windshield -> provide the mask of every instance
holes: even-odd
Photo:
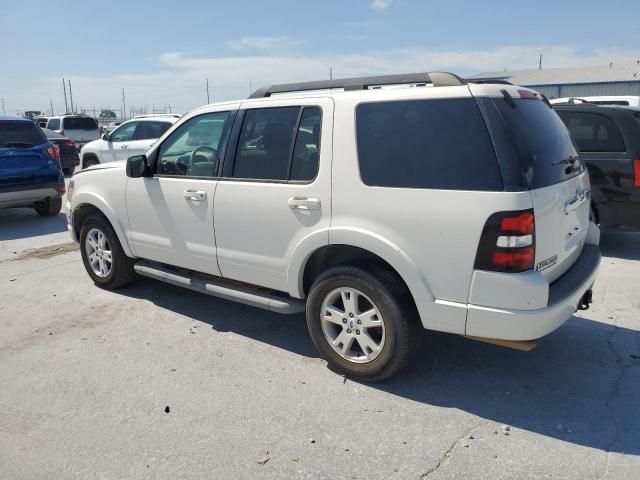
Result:
[[[515,106],[511,106],[505,99],[493,99],[507,133],[517,151],[527,184],[530,189],[540,188],[564,181],[577,175],[583,170],[583,166],[569,133],[566,127],[554,110],[541,100],[515,98],[513,101]]]
[[[64,130],[81,129],[89,130],[98,129],[98,126],[96,122],[93,118],[85,117],[64,117],[63,124]]]
[[[0,148],[28,148],[45,143],[47,141],[41,130],[33,122],[18,121],[14,122],[8,121],[0,121]]]

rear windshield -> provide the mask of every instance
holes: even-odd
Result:
[[[67,117],[63,119],[63,130],[82,129],[88,130],[91,129],[98,129],[98,126],[96,122],[93,118],[83,117]]]
[[[495,154],[487,128],[475,100],[471,98],[457,98],[366,103],[360,104],[356,110],[356,124],[359,167],[362,180],[368,186],[493,191],[503,190],[503,184]]]
[[[521,165],[529,189],[535,189],[544,187],[564,181],[577,175],[582,171],[583,165],[566,127],[554,110],[541,100],[535,99],[520,99],[514,98],[515,106],[511,106],[505,99],[493,99],[494,104],[502,120],[503,125],[519,157]]]
[[[41,129],[32,122],[27,122],[21,121],[17,122],[5,121],[0,121],[0,148],[28,148],[45,143],[47,141]]]

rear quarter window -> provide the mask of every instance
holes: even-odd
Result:
[[[471,98],[457,98],[363,103],[356,107],[356,125],[358,156],[361,179],[366,185],[384,187],[433,189],[498,191],[504,189],[498,164],[488,131],[475,100]]]
[[[68,117],[63,119],[63,130],[77,130],[79,129],[88,130],[98,129],[97,122],[93,118],[83,117]]]

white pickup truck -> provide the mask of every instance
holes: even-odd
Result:
[[[101,288],[119,288],[141,275],[223,298],[282,313],[306,313],[307,327],[319,352],[335,368],[357,379],[378,380],[391,376],[406,364],[416,349],[422,329],[444,331],[524,349],[565,322],[578,308],[588,308],[600,258],[598,228],[589,221],[590,178],[563,123],[545,99],[530,90],[506,84],[471,84],[452,74],[437,73],[361,78],[269,86],[255,92],[249,100],[214,104],[197,109],[182,117],[144,155],[89,168],[75,175],[69,188],[68,228],[73,238],[80,242],[82,259],[90,278]]]

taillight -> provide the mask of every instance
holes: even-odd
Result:
[[[57,133],[63,136],[65,135],[65,134],[64,130],[58,130]]]
[[[59,148],[56,144],[52,144],[47,150],[48,153],[50,157],[51,158],[57,161],[60,161],[60,157]]]
[[[634,160],[634,187],[640,187],[640,160]]]
[[[535,219],[533,209],[518,211],[499,212],[491,215],[485,224],[480,240],[475,262],[475,269],[505,272],[520,272],[533,269],[535,260]]]

